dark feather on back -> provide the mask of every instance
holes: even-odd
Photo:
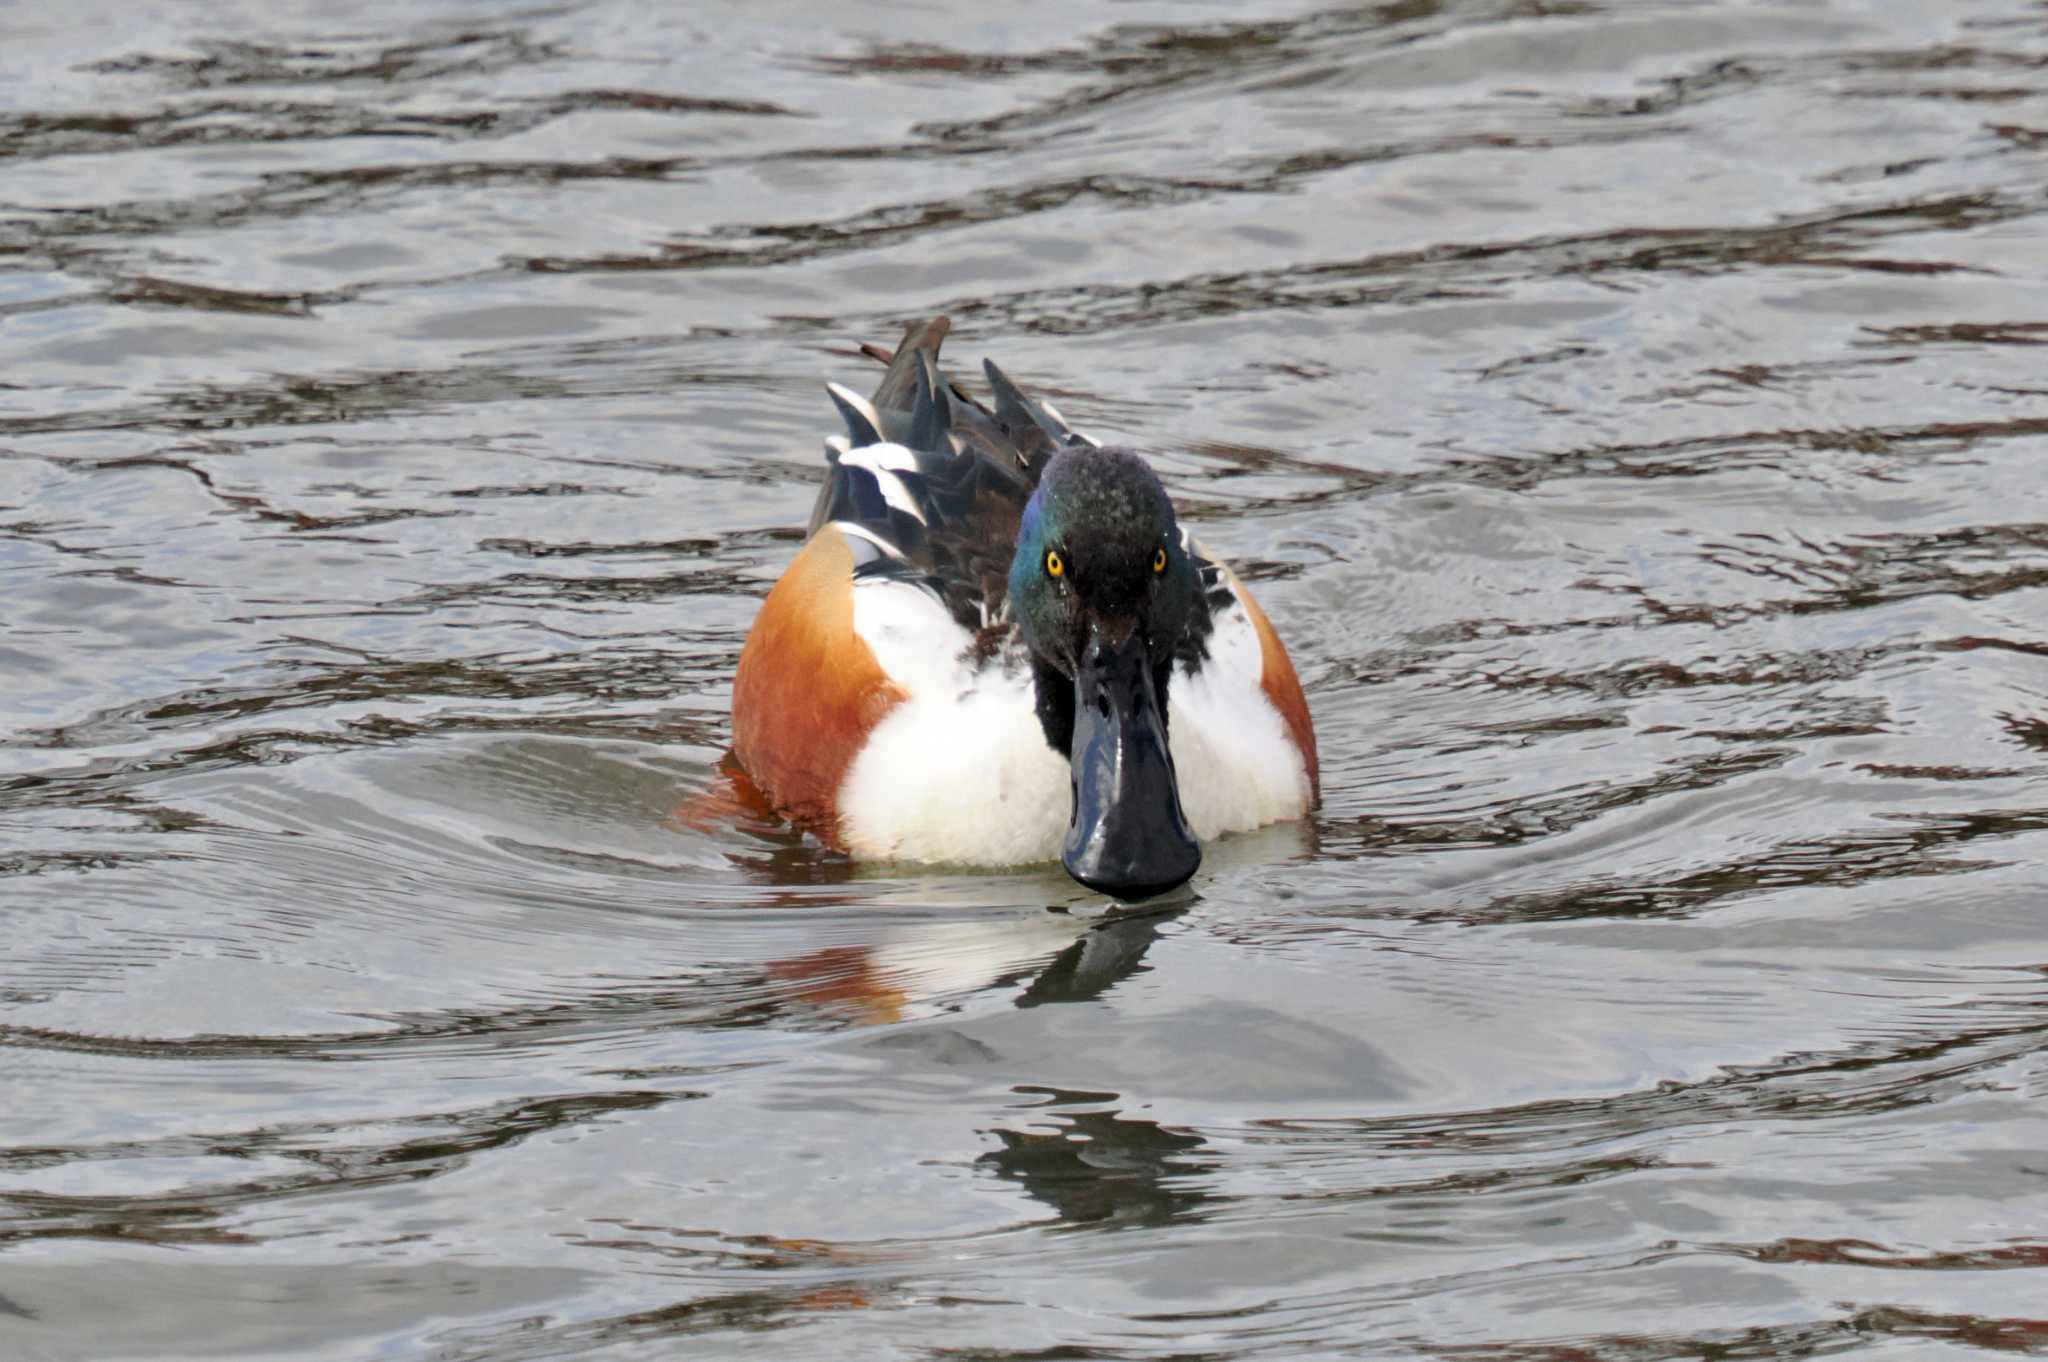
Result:
[[[939,597],[955,620],[975,638],[972,651],[981,660],[999,654],[1011,627],[1004,600],[1022,512],[1051,459],[1063,449],[1089,447],[1094,443],[1070,429],[1060,417],[1029,397],[992,362],[983,361],[993,409],[959,387],[938,365],[938,354],[951,326],[946,317],[911,323],[894,352],[864,343],[861,351],[888,366],[870,401],[875,420],[834,396],[848,427],[852,453],[880,438],[911,451],[916,467],[893,475],[924,516],[923,522],[887,501],[877,473],[828,448],[828,475],[811,517],[811,531],[832,520],[855,525],[893,550],[866,555],[856,574],[913,580]],[[1204,595],[1212,608],[1229,601],[1229,590],[1215,564],[1200,562]],[[1205,628],[1191,632],[1181,645],[1191,662],[1206,654]]]

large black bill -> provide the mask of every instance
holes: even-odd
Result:
[[[1071,876],[1090,888],[1128,901],[1161,894],[1187,881],[1200,866],[1201,848],[1184,817],[1147,648],[1135,629],[1117,645],[1092,636],[1077,667],[1075,718],[1072,741],[1073,813],[1061,860]]]

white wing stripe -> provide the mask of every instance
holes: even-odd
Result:
[[[896,546],[864,526],[850,521],[838,520],[830,523],[844,535],[861,539],[873,545],[889,557],[901,561],[907,561],[901,550]]]
[[[843,463],[880,472],[913,473],[920,471],[916,455],[904,446],[893,443],[882,443],[862,447],[849,453],[842,459]]]
[[[883,430],[883,423],[877,410],[868,399],[838,383],[827,383],[828,390],[835,396],[861,414],[878,434]]]

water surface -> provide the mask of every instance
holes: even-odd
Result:
[[[2048,378],[2048,11],[2028,2],[1039,4],[992,19],[966,7],[222,3],[0,8],[0,910],[0,1354],[25,1359],[1241,1358],[1913,1358],[2048,1351],[2048,953],[2039,868],[2048,846]],[[1120,920],[1053,870],[977,875],[853,866],[782,827],[719,807],[732,666],[758,601],[796,547],[833,421],[820,384],[869,374],[854,345],[942,311],[963,372],[988,353],[1089,431],[1144,448],[1207,542],[1236,561],[1291,644],[1320,732],[1326,805],[1313,820],[1220,842],[1172,912]]]

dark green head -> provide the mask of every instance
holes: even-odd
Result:
[[[1009,603],[1033,658],[1039,716],[1050,744],[1073,764],[1073,810],[1062,862],[1075,878],[1090,887],[1129,900],[1158,894],[1187,881],[1200,864],[1200,848],[1182,813],[1167,736],[1167,688],[1176,652],[1207,620],[1199,571],[1184,549],[1172,504],[1151,468],[1132,451],[1074,447],[1056,456],[1024,511],[1009,577]]]

